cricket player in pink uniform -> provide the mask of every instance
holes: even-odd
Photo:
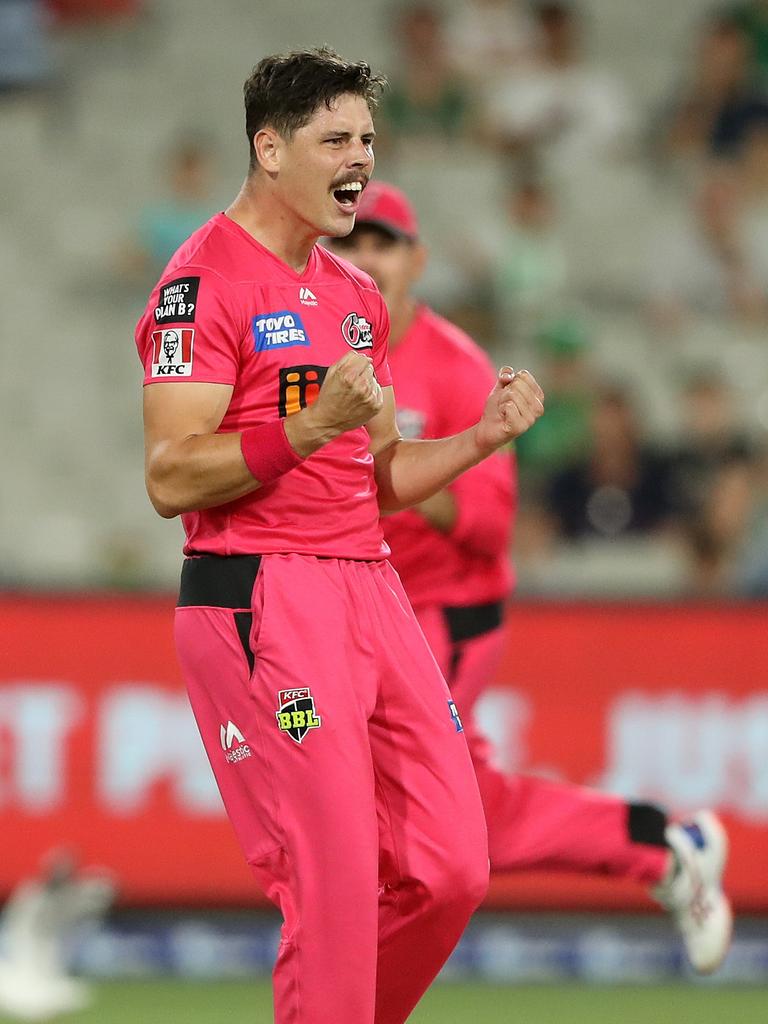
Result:
[[[159,515],[182,518],[187,540],[175,632],[180,661],[208,757],[247,861],[285,920],[274,975],[275,1020],[280,1024],[402,1024],[447,958],[487,888],[488,849],[482,804],[457,709],[388,558],[379,515],[425,501],[529,427],[543,411],[541,390],[528,372],[504,368],[494,377],[475,424],[444,440],[404,440],[398,432],[387,355],[388,313],[371,278],[317,244],[319,237],[348,234],[373,168],[373,111],[383,83],[365,63],[347,63],[327,49],[264,58],[244,84],[250,171],[234,203],[195,232],[170,260],[137,326],[136,341],[145,371],[144,408],[147,489]]]
[[[713,971],[726,955],[731,933],[731,910],[720,885],[727,847],[723,827],[710,811],[701,812],[688,822],[672,824],[658,806],[629,802],[595,790],[531,776],[504,774],[493,765],[489,745],[474,723],[473,708],[483,689],[493,680],[503,651],[505,608],[512,583],[509,553],[516,494],[514,455],[507,447],[468,471],[444,489],[414,507],[383,519],[385,540],[416,615],[448,683],[463,722],[486,813],[491,870],[548,869],[614,875],[645,883],[675,916],[692,965],[701,972]],[[382,290],[391,318],[389,360],[397,401],[398,424],[403,437],[430,438],[459,433],[477,420],[495,375],[485,354],[465,333],[415,300],[411,292],[427,256],[418,239],[417,217],[407,197],[392,185],[374,181],[362,195],[353,232],[328,242],[331,248],[371,275]]]

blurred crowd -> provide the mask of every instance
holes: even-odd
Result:
[[[493,168],[500,185],[492,225],[471,224],[453,245],[463,276],[458,288],[451,274],[440,297],[442,308],[502,357],[534,365],[547,394],[547,415],[516,445],[522,490],[515,551],[522,584],[534,590],[587,589],[633,591],[626,578],[636,569],[639,590],[648,585],[650,566],[658,567],[649,589],[672,596],[768,595],[765,423],[743,402],[738,369],[725,373],[720,360],[681,350],[664,385],[668,409],[663,431],[645,411],[648,384],[602,359],[595,322],[606,307],[628,309],[660,347],[673,352],[689,321],[709,315],[758,341],[768,322],[768,1],[754,0],[710,10],[696,24],[669,93],[644,115],[626,82],[592,58],[589,18],[579,4],[560,0],[468,0],[449,14],[436,3],[407,4],[393,22],[397,56],[379,122],[382,158],[406,181],[421,153],[449,162],[462,146]],[[593,276],[578,263],[590,259],[597,234],[605,263],[647,235],[632,219],[650,205],[648,196],[661,196],[665,212],[653,224],[650,251],[629,285],[606,296],[602,264]],[[481,174],[453,200],[481,208],[485,185]]]
[[[385,8],[391,48],[384,70],[391,82],[377,119],[377,174],[404,187],[419,211],[432,256],[421,289],[431,305],[469,331],[499,361],[532,366],[548,395],[546,416],[519,443],[520,503],[514,552],[522,591],[750,597],[768,596],[768,455],[768,368],[762,336],[768,324],[768,0],[746,0],[702,9],[652,103],[595,44],[596,26],[588,5],[566,0],[432,0]],[[197,122],[193,131],[181,125],[158,156],[157,188],[114,244],[113,279],[131,282],[138,295],[150,287],[178,243],[219,206],[217,126]],[[87,24],[145,18],[152,3],[88,0],[3,0],[0,35],[0,93],[9,96],[47,88],[55,71],[50,55],[51,26],[77,31]],[[105,576],[118,585],[142,580],[141,540],[125,533],[106,546]],[[703,324],[717,324],[705,345]]]
[[[131,22],[141,14],[145,5],[143,0],[1,0],[0,5],[0,99],[19,94],[42,92],[60,84],[59,71],[56,52],[58,39],[71,30],[83,32],[95,26],[101,27],[118,22]]]

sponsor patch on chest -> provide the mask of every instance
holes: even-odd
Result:
[[[252,321],[252,328],[254,339],[254,351],[258,352],[271,350],[282,349],[295,346],[310,346],[310,340],[300,315],[295,312],[284,310],[253,316]]]
[[[279,395],[278,412],[281,417],[289,416],[312,404],[318,397],[327,372],[327,368],[319,365],[299,365],[281,368],[279,372]]]

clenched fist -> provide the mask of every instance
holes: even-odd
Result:
[[[358,352],[350,352],[329,367],[317,399],[311,408],[312,417],[322,429],[335,435],[365,425],[383,406],[382,391],[375,376],[372,361],[366,356]]]
[[[514,371],[510,366],[500,368],[497,381],[486,403],[483,414],[476,428],[476,442],[482,450],[489,452],[524,433],[544,412],[544,393],[532,375],[528,370]]]

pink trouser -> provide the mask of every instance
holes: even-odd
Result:
[[[187,559],[176,621],[177,648],[195,716],[230,819],[258,882],[283,914],[282,938],[274,972],[275,1022],[286,1024],[402,1024],[446,960],[488,887],[488,854],[484,816],[471,761],[443,678],[422,636],[395,572],[386,564],[292,555],[268,555],[260,559]]]
[[[432,605],[415,608],[416,616],[451,689],[464,725],[486,815],[492,872],[528,869],[550,869],[620,876],[655,885],[667,871],[669,852],[664,847],[632,841],[627,825],[628,809],[626,801],[597,790],[531,776],[505,774],[493,765],[491,746],[476,727],[473,711],[479,696],[496,674],[505,639],[503,626],[469,639],[452,642],[443,608]]]

